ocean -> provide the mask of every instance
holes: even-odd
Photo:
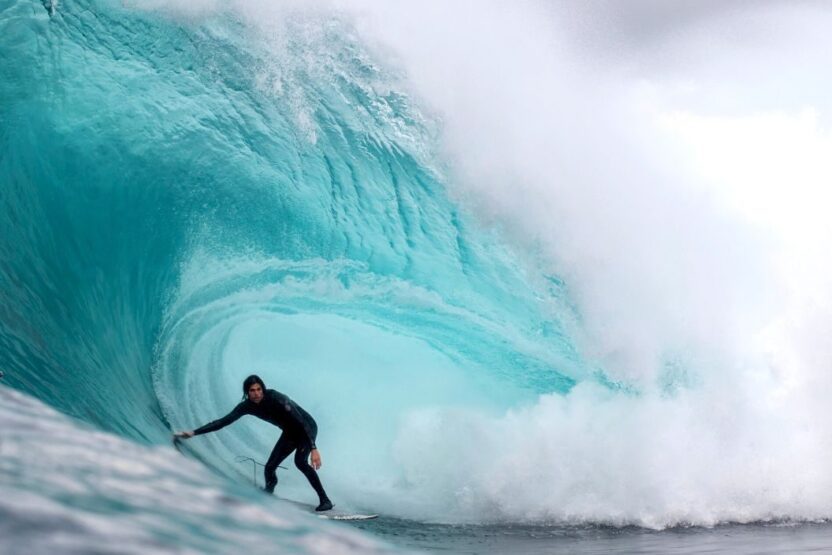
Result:
[[[764,89],[749,71],[741,76],[758,95],[726,86],[734,72],[677,74],[711,51],[693,49],[695,31],[649,35],[687,53],[687,64],[646,53],[620,30],[666,13],[621,10],[599,0],[580,9],[559,3],[393,6],[370,2],[0,0],[0,388],[0,551],[12,553],[371,553],[437,551],[460,553],[782,553],[832,550],[832,439],[828,393],[832,390],[828,246],[832,237],[823,205],[828,136],[818,87]],[[242,379],[253,373],[303,406],[318,421],[323,483],[338,507],[381,515],[374,521],[334,524],[261,493],[262,477],[252,460],[264,462],[280,431],[252,417],[174,448],[170,435],[225,415],[240,400]],[[797,163],[765,155],[768,142],[755,143],[754,172],[736,174],[746,161],[735,137],[770,133],[799,149]],[[277,493],[298,502],[316,501],[302,474],[286,464]],[[692,29],[714,29],[744,14],[682,10]],[[781,176],[759,159],[808,169],[789,178],[792,196],[780,196]],[[830,15],[809,6],[789,20],[815,30]],[[730,110],[747,96],[758,103],[754,117]],[[716,37],[727,56],[756,57]],[[759,7],[753,30],[779,14]],[[773,89],[783,104],[772,107],[760,100]],[[794,82],[817,74],[809,62]]]

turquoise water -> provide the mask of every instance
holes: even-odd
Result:
[[[193,427],[228,410],[237,398],[242,377],[256,370],[270,385],[291,394],[318,418],[331,467],[343,469],[328,481],[341,496],[367,502],[369,494],[354,486],[356,473],[374,489],[387,489],[398,476],[382,475],[399,422],[411,409],[446,404],[496,411],[533,399],[537,393],[568,391],[580,371],[577,355],[558,320],[540,308],[540,296],[557,300],[561,283],[525,275],[527,262],[517,260],[495,235],[479,229],[448,193],[431,156],[432,131],[414,106],[338,27],[311,30],[301,21],[288,28],[283,53],[269,52],[251,30],[225,13],[192,23],[107,2],[68,2],[51,9],[38,2],[16,1],[2,3],[0,111],[2,203],[0,365],[6,372],[5,383],[97,428],[146,445],[166,444],[172,427]],[[235,434],[192,443],[195,457],[235,481],[247,470],[233,461],[240,452],[264,458],[275,433],[249,423]]]
[[[659,414],[695,411],[686,401],[662,395],[641,412],[637,388],[620,387],[581,354],[576,334],[581,318],[565,280],[544,270],[538,250],[519,248],[452,192],[447,164],[440,152],[441,124],[405,92],[395,68],[380,65],[344,19],[289,10],[278,29],[257,26],[230,8],[195,14],[150,10],[104,0],[53,2],[1,0],[0,12],[0,366],[5,372],[2,391],[3,517],[19,524],[3,533],[5,547],[86,552],[119,542],[126,550],[226,551],[242,544],[255,553],[266,543],[299,553],[387,551],[371,534],[396,542],[396,534],[369,526],[367,535],[299,515],[250,488],[250,467],[234,460],[241,455],[263,460],[277,436],[273,427],[245,420],[229,430],[188,441],[181,456],[168,445],[171,431],[194,427],[227,412],[239,398],[241,380],[253,371],[303,405],[319,421],[324,483],[338,504],[403,519],[406,537],[421,523],[664,526],[828,517],[828,495],[797,511],[802,482],[774,494],[752,474],[736,487],[748,496],[723,491],[719,481],[685,489],[702,476],[680,472],[684,487],[667,480],[665,459],[645,457],[631,493],[606,466],[641,459],[642,433],[621,437],[617,425],[633,431]],[[281,491],[294,499],[312,501],[298,472],[281,473]],[[45,519],[55,523],[55,535],[33,531]],[[524,461],[532,450],[539,459],[531,468]]]
[[[515,259],[493,238],[477,230],[446,193],[437,172],[420,161],[406,141],[428,141],[405,98],[392,92],[379,94],[385,79],[348,41],[319,53],[312,39],[290,37],[285,59],[270,59],[239,24],[221,17],[191,25],[105,3],[68,3],[50,16],[40,3],[16,2],[4,6],[3,127],[4,290],[3,363],[12,385],[103,428],[138,440],[156,442],[166,436],[178,404],[199,405],[203,399],[179,391],[205,382],[204,396],[224,393],[185,369],[198,355],[204,374],[218,380],[215,364],[245,366],[253,361],[216,359],[242,326],[259,327],[299,349],[325,349],[319,356],[337,360],[359,349],[394,358],[361,362],[369,378],[406,359],[409,373],[437,360],[462,375],[482,375],[482,396],[509,383],[518,399],[536,392],[567,391],[578,360],[558,321],[540,311],[536,296],[556,293],[532,287]],[[317,338],[318,328],[329,329],[334,318],[352,344],[336,349]],[[338,376],[329,359],[307,360],[306,367]],[[262,81],[280,77],[288,90],[278,94]],[[211,334],[218,353],[203,352],[197,343]],[[301,55],[315,58],[321,67],[292,67]],[[297,321],[307,328],[290,339],[283,331]],[[236,385],[249,368],[238,368],[228,380]],[[341,40],[337,28],[319,41]],[[294,361],[272,371],[296,372]],[[413,350],[396,358],[387,351]],[[378,349],[389,341],[395,349]]]

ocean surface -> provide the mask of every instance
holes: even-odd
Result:
[[[463,138],[419,83],[419,72],[369,37],[359,20],[362,5],[279,2],[179,2],[88,0],[0,0],[0,371],[0,551],[10,553],[375,553],[427,551],[462,553],[572,553],[823,552],[832,549],[832,486],[825,358],[796,378],[730,342],[719,326],[750,317],[727,291],[703,298],[673,294],[703,280],[694,272],[675,286],[676,270],[652,266],[647,250],[669,248],[658,238],[633,237],[632,273],[599,279],[604,250],[560,251],[544,237],[579,238],[571,213],[539,213],[547,204],[510,183],[501,192],[471,185],[510,178],[495,172],[486,180],[469,166],[483,151],[466,152],[498,129]],[[324,486],[340,509],[379,513],[378,520],[349,524],[324,521],[258,491],[263,479],[254,463],[266,459],[279,431],[260,421],[245,418],[230,428],[172,446],[171,432],[194,428],[227,413],[240,399],[242,379],[253,372],[295,400],[318,420]],[[280,470],[279,495],[310,504],[315,498],[299,471]],[[669,321],[627,288],[636,284],[656,293],[685,322]],[[694,238],[726,245],[725,272],[743,250],[719,229]],[[640,207],[609,204],[594,192],[573,205],[607,214]],[[727,289],[752,293],[759,284],[724,280]]]

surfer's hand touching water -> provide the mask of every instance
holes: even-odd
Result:
[[[319,452],[316,448],[311,451],[311,466],[316,470],[320,469],[322,465],[321,457]]]
[[[193,437],[194,433],[193,431],[184,431],[180,432],[174,433],[174,438],[179,439],[187,439]]]

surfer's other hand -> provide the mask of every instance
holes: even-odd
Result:
[[[181,439],[187,439],[193,437],[194,434],[193,431],[184,431],[180,432],[174,433],[174,438]]]
[[[311,466],[316,470],[320,469],[322,465],[321,457],[319,452],[317,449],[313,449],[311,453]]]

